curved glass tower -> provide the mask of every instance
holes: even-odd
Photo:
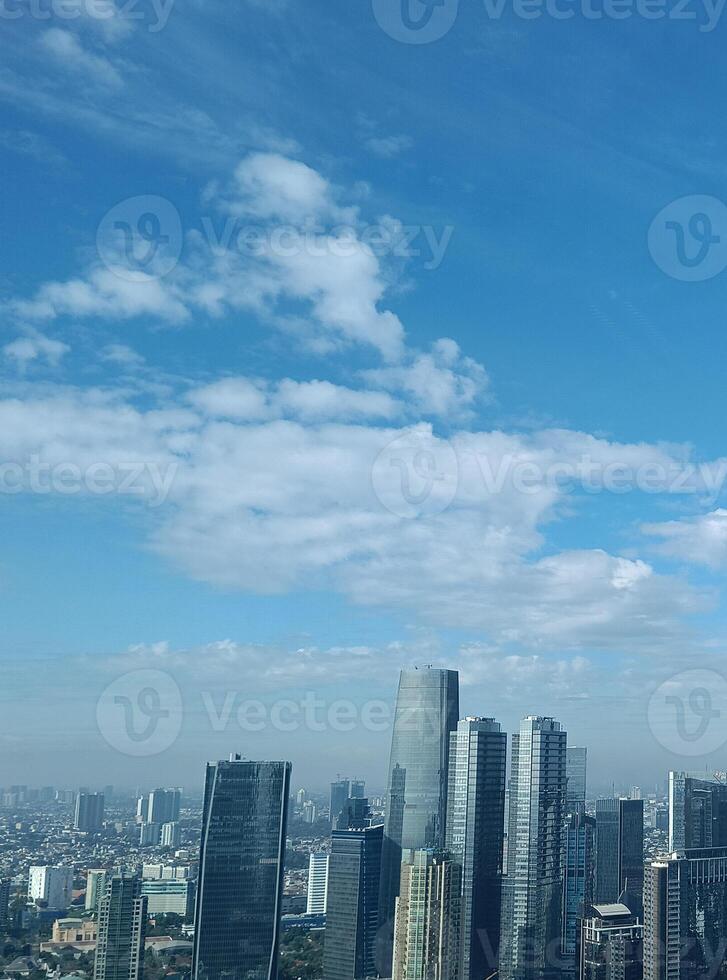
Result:
[[[381,926],[381,972],[386,975],[386,964],[391,953],[395,900],[399,893],[402,850],[442,849],[444,845],[450,733],[456,729],[459,715],[458,672],[451,670],[423,667],[401,670],[396,703],[387,789],[379,910]]]

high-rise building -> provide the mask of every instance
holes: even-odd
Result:
[[[114,874],[107,878],[105,890],[100,900],[98,910],[98,935],[95,959],[94,980],[142,980],[143,970],[147,900],[141,893],[141,878],[126,874]]]
[[[73,872],[71,868],[58,866],[30,866],[29,874],[28,897],[30,901],[45,903],[48,908],[60,910],[66,909],[70,906],[72,898]]]
[[[460,957],[459,980],[480,980],[496,969],[500,927],[507,737],[496,720],[489,718],[467,718],[461,721],[450,737],[447,816],[446,821],[446,851],[461,868]]]
[[[87,871],[86,882],[85,909],[91,911],[97,911],[100,899],[104,893],[107,875],[106,869],[90,869]]]
[[[401,670],[395,710],[387,787],[380,904],[382,946],[390,948],[396,896],[399,892],[402,850],[441,849],[444,843],[446,812],[449,747],[449,734],[456,729],[459,715],[458,675],[456,671],[424,667]],[[390,966],[381,962],[382,975],[387,975]]]
[[[595,808],[596,830],[596,858],[594,900],[595,904],[603,905],[617,902],[620,893],[619,856],[619,800],[614,798],[596,799]]]
[[[312,801],[306,801],[303,807],[303,818],[306,823],[312,824],[316,822],[318,815],[316,804]]]
[[[697,977],[720,976],[722,971],[727,937],[727,847],[690,849],[661,857],[646,865],[644,887],[644,980],[693,980]]]
[[[329,809],[331,822],[335,827],[337,819],[348,801],[350,794],[350,779],[339,777],[330,784],[330,800]]]
[[[327,905],[329,854],[322,852],[312,852],[309,858],[309,872],[307,892],[307,905],[306,914],[322,915],[326,913]]]
[[[296,794],[296,806],[301,809],[307,798],[307,792],[304,788],[300,788]]]
[[[594,846],[595,838],[595,820],[585,813],[585,803],[571,801],[568,806],[571,812],[567,815],[564,829],[563,850],[564,861],[563,874],[563,902],[561,951],[564,975],[574,976],[576,972],[579,931],[579,923],[583,917],[585,908],[593,902]]]
[[[158,788],[150,792],[148,799],[147,822],[161,824],[179,821],[181,800],[181,790],[177,788],[168,789]]]
[[[347,801],[343,809],[339,814],[337,819],[333,825],[333,829],[341,829],[356,828],[364,826],[368,826],[371,822],[371,813],[368,798],[364,797],[351,797]]]
[[[644,808],[642,798],[619,799],[619,835],[618,848],[619,896],[626,895],[626,903],[634,914],[641,916],[643,911],[644,853]]]
[[[460,865],[431,850],[421,849],[403,853],[399,894],[396,901],[392,980],[457,980],[459,966],[459,941],[460,937],[459,914],[461,888]]]
[[[350,798],[361,798],[365,797],[365,781],[360,779],[352,779],[350,786]]]
[[[568,746],[566,757],[567,779],[567,804],[569,808],[574,804],[585,803],[586,799],[587,767],[587,749],[583,747]],[[574,812],[570,808],[568,812]]]
[[[251,762],[234,755],[230,760],[208,764],[206,774],[192,972],[194,980],[275,980],[277,973],[279,932],[291,767],[288,762]]]
[[[706,778],[684,772],[669,772],[669,853],[690,848],[721,847],[727,846],[727,785],[721,777]]]
[[[160,844],[161,836],[161,827],[159,823],[146,822],[139,824],[139,842],[140,846],[155,846]]]
[[[104,815],[104,795],[100,793],[79,793],[76,798],[74,829],[84,832],[95,832],[101,829]]]
[[[181,826],[177,821],[165,823],[161,826],[160,837],[161,846],[178,848],[181,841]]]
[[[372,827],[363,825],[357,828],[339,829],[332,832],[328,874],[326,937],[324,949],[323,980],[364,980],[379,973],[376,941],[378,932],[379,916],[378,909],[383,833],[383,825]]]
[[[7,931],[9,924],[9,908],[11,888],[11,881],[8,879],[0,879],[0,932]]]
[[[596,869],[595,890],[596,904],[617,903],[624,889],[628,890],[631,911],[640,916],[643,886],[643,801],[627,799],[604,799],[596,801]]]
[[[589,906],[583,919],[580,943],[580,980],[642,980],[642,969],[643,925],[632,911],[623,903]]]
[[[149,809],[149,796],[145,794],[138,796],[137,800],[136,815],[136,819],[137,823],[142,823],[147,822]]]
[[[554,718],[529,716],[522,720],[519,732],[512,739],[508,832],[507,873],[503,886],[503,907],[499,962],[499,980],[541,980],[558,972],[555,963],[561,936],[562,869],[562,840],[566,798],[566,733]]]

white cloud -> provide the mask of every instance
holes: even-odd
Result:
[[[108,345],[101,350],[100,355],[101,359],[106,362],[113,363],[128,367],[138,367],[144,364],[144,358],[130,347],[122,344],[115,343]]]
[[[26,336],[21,337],[9,343],[2,348],[5,357],[15,362],[22,371],[32,362],[42,359],[54,366],[58,364],[61,359],[70,349],[68,345],[60,341],[51,339],[36,331],[28,331]]]
[[[123,86],[123,80],[117,68],[105,57],[86,51],[76,35],[60,28],[53,27],[46,30],[40,37],[40,43],[45,53],[51,57],[68,72],[88,77],[92,81],[111,89],[117,89]]]
[[[381,136],[372,136],[363,141],[366,148],[376,155],[384,159],[391,159],[399,155],[412,146],[412,141],[410,137],[406,135],[400,134],[401,135]]]
[[[727,509],[716,509],[709,513],[682,520],[659,523],[646,524],[641,527],[646,534],[660,539],[659,551],[668,556],[716,569],[727,565]]]

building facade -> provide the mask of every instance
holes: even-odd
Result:
[[[71,868],[59,866],[30,866],[29,873],[28,898],[32,902],[41,902],[51,909],[66,910],[70,905],[72,900],[73,872]]]
[[[499,963],[499,980],[542,980],[558,974],[562,913],[562,842],[566,800],[566,733],[555,719],[529,715],[521,723],[519,733],[512,738],[508,831],[507,874],[503,884],[503,905]]]
[[[141,879],[135,875],[115,874],[108,877],[104,893],[99,902],[98,919],[98,933],[93,980],[142,980],[143,970],[147,900],[141,893]]]
[[[498,722],[490,718],[468,718],[460,721],[450,737],[448,788],[445,845],[447,853],[459,864],[461,873],[460,936],[460,980],[480,980],[496,969],[500,929],[507,739]]]
[[[586,800],[587,770],[587,749],[583,747],[568,746],[566,756],[567,780],[567,804],[570,809],[575,804],[585,804]]]
[[[327,905],[329,854],[321,852],[312,852],[309,858],[309,871],[307,893],[307,902],[306,915],[314,914],[318,915],[326,914]]]
[[[594,818],[586,814],[584,804],[571,802],[569,806],[571,811],[567,816],[564,829],[563,850],[564,857],[561,954],[564,962],[564,973],[570,976],[576,975],[579,930],[585,909],[593,902],[595,826]]]
[[[95,832],[101,829],[104,815],[104,795],[100,793],[87,793],[79,792],[76,798],[74,822],[74,829],[83,832]]]
[[[204,802],[199,877],[196,907],[193,964],[193,980],[275,980],[277,973],[279,926],[283,888],[283,873],[291,766],[286,762],[252,762],[235,758],[207,765]]]
[[[589,906],[583,919],[580,946],[580,963],[579,980],[642,980],[643,941],[643,925],[626,905],[619,903]]]

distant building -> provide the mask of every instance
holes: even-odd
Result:
[[[115,874],[108,877],[104,894],[99,902],[98,923],[98,933],[93,980],[142,980],[147,906],[147,899],[141,893],[141,879],[136,876],[124,874]]]
[[[182,880],[187,879],[192,877],[192,870],[189,865],[145,864],[142,867],[142,879],[170,880],[173,879]]]
[[[140,823],[139,830],[139,842],[140,846],[154,846],[159,845],[161,837],[161,824],[149,822]]]
[[[87,870],[86,883],[85,910],[97,910],[99,901],[105,890],[105,886],[107,874],[106,869],[91,869]]]
[[[620,903],[588,906],[582,924],[580,947],[580,980],[642,980],[643,926],[627,906]]]
[[[310,853],[309,864],[309,872],[307,894],[307,915],[316,915],[325,914],[327,909],[327,901],[329,854],[321,852]]]
[[[160,834],[160,840],[161,846],[177,848],[181,842],[181,827],[179,822],[175,821],[162,824]]]
[[[719,777],[708,778],[683,772],[671,771],[669,775],[669,853],[692,848],[721,847],[727,846],[727,784]]]
[[[335,827],[337,819],[345,806],[351,794],[350,791],[351,786],[349,778],[341,778],[340,776],[330,784],[330,796],[329,809],[331,822]]]
[[[192,917],[194,905],[194,882],[189,879],[142,879],[141,894],[147,897],[147,915],[175,913],[186,918]]]
[[[70,906],[72,898],[73,878],[72,868],[57,866],[31,866],[29,872],[28,899],[32,902],[44,902],[49,909],[65,910]]]
[[[574,812],[572,808],[574,804],[585,803],[586,799],[587,771],[587,749],[584,747],[568,746],[566,754],[567,786],[567,807],[570,812]]]
[[[350,784],[350,798],[362,798],[366,796],[365,787],[365,780],[353,779]]]
[[[101,829],[104,815],[104,795],[100,793],[87,793],[79,792],[76,799],[74,825],[74,829],[83,832],[95,832]]]
[[[177,788],[169,789],[157,788],[149,793],[146,820],[151,823],[161,824],[179,821],[181,801],[181,790]]]
[[[65,918],[54,920],[52,928],[52,942],[65,943],[89,942],[97,940],[97,923],[95,919],[89,918]]]
[[[0,931],[4,931],[8,928],[10,915],[9,908],[11,889],[11,881],[7,879],[0,879]]]
[[[595,808],[596,832],[596,860],[594,898],[596,904],[603,905],[617,903],[620,894],[619,867],[619,800],[614,798],[596,799]]]
[[[422,849],[403,853],[399,894],[396,900],[392,980],[457,980],[459,965],[459,953],[460,868],[458,864],[430,850]]]
[[[585,814],[585,804],[572,801],[569,805],[571,810],[566,819],[563,843],[564,866],[563,871],[563,904],[561,954],[564,961],[563,975],[575,976],[577,969],[577,959],[580,925],[585,910],[593,901],[593,887],[595,828],[595,819]]]
[[[323,971],[324,980],[361,980],[378,974],[376,941],[378,933],[379,912],[378,907],[383,835],[383,825],[372,827],[367,825],[356,828],[333,830],[328,869],[327,911]]]
[[[316,822],[318,814],[317,808],[314,802],[308,800],[303,807],[303,818],[306,823],[312,824]]]
[[[296,796],[296,806],[301,809],[307,798],[307,792],[303,787],[297,791]]]
[[[234,755],[230,760],[207,764],[203,812],[199,878],[195,917],[194,950],[192,972],[193,980],[276,980],[278,961],[279,925],[283,887],[283,872],[291,766],[288,762],[251,762]]]
[[[644,820],[643,801],[632,799],[604,799],[596,801],[596,860],[595,899],[596,904],[616,903],[626,888],[631,900],[630,907],[635,914],[641,914],[643,885],[643,828]]]

